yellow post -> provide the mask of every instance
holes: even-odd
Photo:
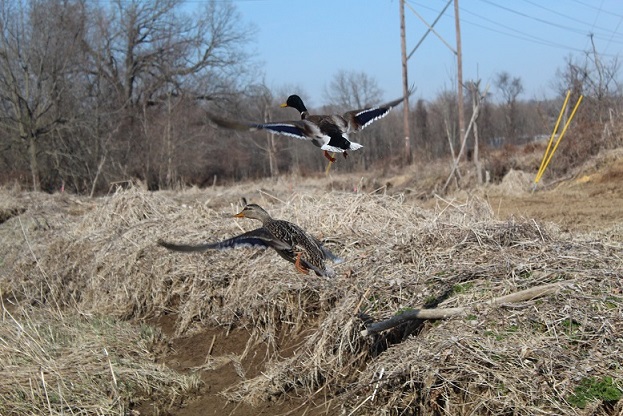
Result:
[[[554,147],[549,155],[541,174],[537,179],[540,180],[541,177],[552,158],[560,142],[571,122],[583,98],[581,94],[575,106],[556,143]]]
[[[569,89],[560,111],[559,115],[552,133],[548,142],[548,145],[545,152],[534,182],[536,186],[541,176],[544,169],[546,159],[547,159],[550,149],[557,131],[564,112],[566,108],[570,95],[571,91]]]
[[[580,95],[580,98],[578,98],[578,102],[575,105],[572,112],[570,117],[569,115],[569,119],[565,125],[565,127],[560,134],[554,148],[547,159],[547,162],[545,162],[545,167],[543,168],[543,172],[541,172],[541,176],[543,176],[543,173],[549,164],[549,161],[552,160],[552,156],[554,156],[554,153],[558,147],[562,138],[565,134],[569,125],[573,119],[573,117],[581,102],[584,97],[583,95]],[[540,176],[539,179],[541,179]]]

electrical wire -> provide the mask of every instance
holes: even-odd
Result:
[[[485,25],[469,19],[461,18],[462,22],[482,29],[524,41],[569,51],[582,53],[586,51],[586,48],[574,46],[534,35],[534,31],[529,33],[525,31],[508,26],[486,17],[481,13],[473,12],[461,5],[461,12],[463,16],[467,14],[477,19],[488,23],[490,25]],[[515,10],[505,6],[498,5],[489,0],[480,0],[492,6],[498,7],[510,13],[522,16],[524,18],[535,20],[564,31],[569,31],[573,37],[579,35],[585,36],[589,34],[588,32],[579,30],[568,26],[549,22],[544,19],[534,17],[526,13]],[[602,32],[600,35],[602,40],[604,39],[610,43],[623,44],[623,41],[619,41],[614,39],[618,34],[618,32],[599,28]],[[437,13],[440,11],[429,6],[430,3],[424,4],[411,0],[406,1],[421,9],[426,9]],[[615,57],[619,54],[610,54],[602,53],[603,56],[610,57]],[[443,16],[447,18],[453,18],[449,12]],[[567,18],[577,20],[568,16],[564,16]],[[584,22],[585,25],[592,26],[588,23]],[[606,40],[604,36],[610,36]],[[564,39],[563,36],[557,39]],[[543,8],[550,11],[552,9]]]

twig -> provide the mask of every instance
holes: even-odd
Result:
[[[51,416],[53,414],[50,401],[47,390],[47,385],[45,381],[43,369],[41,367],[40,370],[40,374],[42,382],[42,384],[46,399],[48,408]]]
[[[365,299],[366,299],[369,292],[370,292],[370,288],[367,288],[366,292],[364,294],[361,298],[359,302],[354,311],[354,313],[357,313],[360,309],[361,305]]]
[[[365,400],[364,400],[347,415],[350,416],[351,416],[355,414],[366,402],[370,400],[372,396],[367,396]]]
[[[112,377],[112,382],[113,390],[115,397],[117,401],[119,397],[118,389],[118,385],[110,357],[106,348],[103,349],[103,350],[106,356],[109,366]]]
[[[216,339],[216,335],[213,335],[212,339],[207,355],[211,355],[212,353],[213,347]]]
[[[371,396],[371,400],[373,401],[379,388],[381,380],[384,374],[385,369],[386,368],[382,367],[380,372],[379,377],[372,395]]]

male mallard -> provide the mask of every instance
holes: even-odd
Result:
[[[326,158],[332,162],[336,160],[328,152],[342,152],[347,158],[347,150],[356,150],[364,146],[348,140],[348,134],[356,132],[366,127],[375,121],[387,115],[391,109],[403,101],[404,97],[392,101],[382,105],[347,112],[342,115],[309,115],[307,110],[301,98],[297,95],[291,95],[281,107],[293,107],[301,113],[301,120],[263,123],[252,123],[230,121],[210,114],[207,116],[217,125],[224,128],[240,130],[266,130],[304,140],[311,140],[313,144],[322,149]]]
[[[219,242],[196,245],[178,245],[158,240],[158,244],[168,249],[183,252],[202,252],[211,249],[226,249],[240,247],[272,248],[283,258],[293,263],[298,271],[305,274],[311,269],[319,276],[335,277],[335,273],[331,268],[325,265],[325,260],[342,261],[327,249],[323,247],[321,242],[296,225],[286,221],[273,219],[266,211],[256,204],[248,204],[234,217],[256,219],[262,221],[262,227]]]

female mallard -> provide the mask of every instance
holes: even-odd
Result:
[[[209,114],[208,118],[220,127],[239,130],[266,130],[304,140],[310,140],[315,145],[323,150],[326,158],[333,162],[336,160],[328,152],[335,152],[344,153],[344,158],[348,156],[347,151],[360,149],[363,145],[349,141],[348,134],[356,132],[366,127],[375,121],[387,115],[391,109],[403,101],[404,97],[392,101],[382,105],[347,112],[342,115],[309,115],[307,110],[301,98],[297,95],[291,95],[281,107],[293,107],[301,113],[301,120],[277,122],[257,123],[234,122]]]
[[[283,258],[293,263],[298,271],[305,274],[311,269],[319,276],[335,277],[335,273],[331,268],[325,265],[325,259],[337,262],[342,261],[327,249],[323,247],[321,242],[296,225],[286,221],[273,219],[266,211],[256,204],[248,204],[234,217],[256,219],[262,221],[262,227],[219,242],[196,245],[180,245],[159,241],[158,244],[168,249],[183,252],[202,252],[211,249],[226,249],[240,247],[272,248]]]

